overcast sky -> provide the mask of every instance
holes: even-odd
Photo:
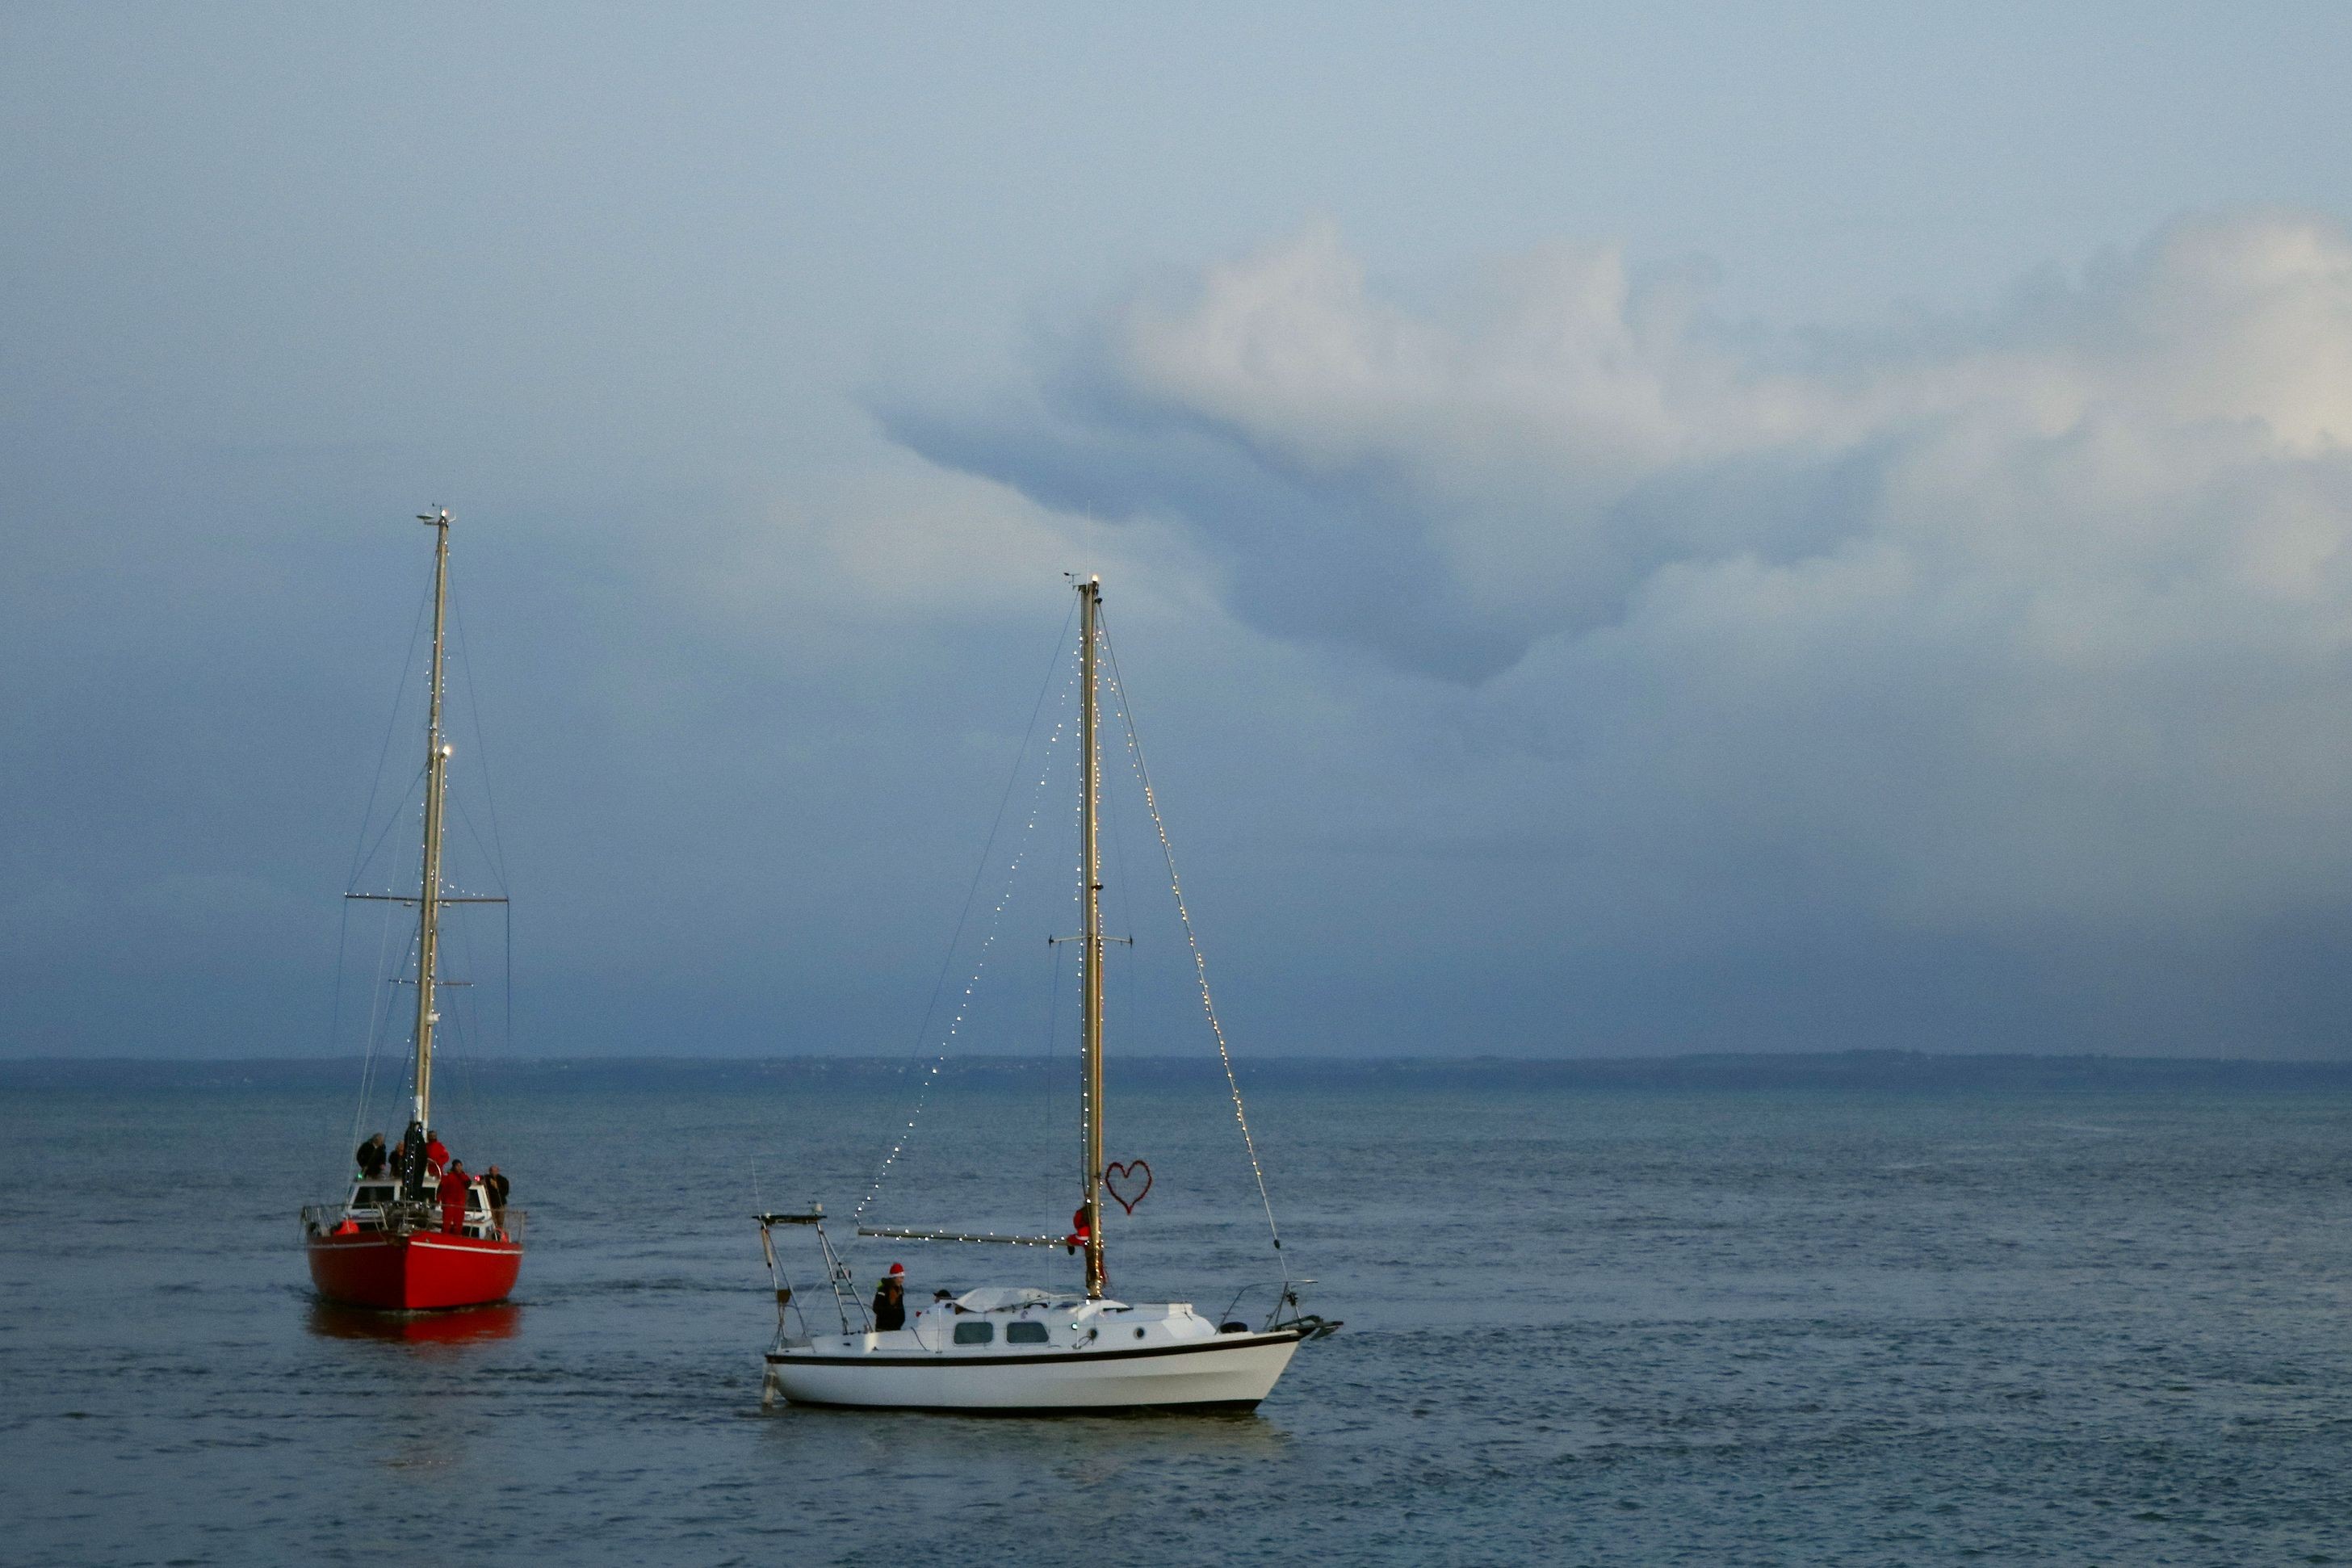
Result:
[[[961,1048],[1039,1050],[1068,894],[1065,782],[1038,792],[1072,571],[1097,572],[1229,1032],[1244,1054],[1578,1054],[1858,1047],[2343,1057],[2352,1042],[2352,10],[2084,5],[2037,6],[659,8],[8,7],[0,11],[0,1054],[275,1055],[355,1049],[330,1029],[340,937],[365,972],[375,937],[340,907],[365,816],[394,831],[421,740],[394,705],[430,561],[424,507],[447,504],[467,658],[456,787],[499,828],[516,921],[514,1054],[908,1052],[941,973],[961,984],[985,931],[954,932],[1010,777],[1013,802],[979,903],[1010,896]],[[1180,936],[1144,910],[1157,849],[1138,800],[1122,808],[1121,916],[1139,937],[1127,1049],[1203,1050]],[[1039,847],[1003,883],[1034,795]]]

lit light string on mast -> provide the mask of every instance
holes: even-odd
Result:
[[[879,1194],[897,1160],[907,1146],[928,1102],[929,1092],[943,1069],[950,1051],[969,1013],[976,988],[1001,926],[1001,916],[1011,897],[1015,880],[1031,847],[1045,786],[1053,773],[1055,751],[1068,723],[1066,711],[1060,712],[1045,743],[1045,757],[1027,812],[1021,842],[1009,865],[1003,888],[990,910],[988,924],[971,972],[935,1058],[919,1082],[910,1116],[877,1173],[872,1184],[851,1214],[854,1225]],[[1066,710],[1071,688],[1077,679],[1075,661],[1061,691],[1061,707]]]
[[[1172,847],[1157,804],[1130,710],[1126,701],[1115,652],[1098,609],[1097,632],[1109,669],[1109,687],[1125,735],[1131,762],[1160,844],[1180,921],[1195,966],[1198,987],[1205,1016],[1218,1048],[1244,1146],[1287,1289],[1288,1272],[1266,1183],[1249,1124],[1223,1030],[1214,1008],[1203,953],[1196,937],[1173,859]]]
[[[1068,809],[1073,858],[1068,868],[1072,880],[1073,928],[1084,931],[1087,881],[1084,830],[1086,805],[1081,791],[1073,793]],[[1082,1191],[1092,1176],[1088,1156],[1089,1142],[1087,1131],[1094,1112],[1088,1079],[1082,1069],[1078,1076],[1078,1116],[1075,1128],[1075,1164],[1078,1186]],[[1089,958],[1087,942],[1079,939],[1076,973],[1080,999],[1086,997]],[[1083,1023],[1078,1033],[1082,1064],[1085,1033]]]

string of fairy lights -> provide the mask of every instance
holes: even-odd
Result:
[[[1003,883],[989,912],[982,939],[935,1057],[918,1084],[914,1105],[868,1189],[853,1212],[853,1223],[860,1218],[880,1192],[922,1116],[930,1090],[941,1074],[968,1016],[1021,868],[1034,843],[1045,790],[1054,770],[1056,748],[1068,725],[1069,697],[1078,674],[1075,659],[1060,695],[1060,706],[1049,734],[1019,843],[1008,867]]]
[[[1069,866],[1074,927],[1084,930],[1087,882],[1084,833],[1086,805],[1081,794],[1074,792],[1068,804],[1072,858]],[[1095,1112],[1089,1077],[1082,1070],[1077,1077],[1078,1118],[1076,1124],[1073,1154],[1078,1185],[1082,1191],[1091,1179],[1087,1128]],[[1076,968],[1079,996],[1083,999],[1088,994],[1088,970],[1091,960],[1088,945],[1082,940],[1077,942],[1078,957]],[[1085,1037],[1081,1025],[1081,1051]]]

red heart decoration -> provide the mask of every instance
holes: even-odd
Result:
[[[1103,1185],[1106,1192],[1119,1204],[1126,1214],[1131,1215],[1134,1208],[1148,1194],[1152,1184],[1151,1171],[1146,1161],[1139,1159],[1131,1162],[1112,1162],[1104,1168]],[[1118,1177],[1129,1177],[1139,1171],[1143,1179],[1143,1186],[1131,1199],[1121,1194],[1115,1184]]]

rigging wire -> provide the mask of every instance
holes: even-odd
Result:
[[[338,942],[338,955],[327,1047],[330,1053],[333,1052],[341,1037],[340,1022],[344,987],[345,954],[348,943],[348,931],[351,900],[342,899],[340,902]],[[364,1121],[367,1102],[369,1072],[373,1058],[371,1053],[363,1058],[361,1096],[355,1113],[353,1138],[356,1146],[359,1127]]]
[[[474,1058],[479,1050],[478,1005],[473,998],[473,982],[452,982],[436,975],[436,1007],[441,1006],[439,987],[463,985],[463,995],[452,999],[446,1009],[452,1022],[450,1058],[455,1079],[453,1099],[462,1103],[467,1121],[479,1131],[479,1098],[476,1091]],[[455,924],[465,974],[479,973],[471,923],[460,918]]]
[[[1058,1026],[1063,963],[1062,950],[1065,944],[1048,941],[1053,958],[1052,975],[1047,1013],[1048,1030],[1045,1047],[1046,1069],[1042,1075],[1044,1096],[1043,1126],[1049,1130],[1062,1125],[1058,1114],[1057,1074],[1053,1070],[1054,1054],[1058,1039]]]
[[[500,1048],[511,1056],[513,1046],[512,1021],[512,963],[511,902],[503,867],[494,865],[502,921],[504,952],[501,999],[504,1011]],[[494,850],[484,841],[460,795],[450,799],[475,846],[488,859],[493,858]],[[467,944],[467,955],[469,964],[475,960],[470,933],[461,938]],[[491,839],[495,844],[498,829],[492,807]]]
[[[511,880],[504,853],[502,829],[496,805],[489,763],[489,752],[483,733],[481,710],[472,675],[470,651],[458,597],[453,585],[450,595],[453,624],[458,644],[459,664],[466,686],[467,715],[474,734],[477,763],[488,820],[490,842],[488,853],[496,871],[499,896],[509,901],[501,903],[503,952],[501,989],[502,1029],[501,1050],[510,1056],[514,1053],[512,966]],[[460,797],[460,814],[479,847],[480,837]]]
[[[385,964],[396,916],[389,908],[383,912],[378,956],[371,973],[372,999],[363,1060],[362,1090],[357,1121],[363,1121],[373,1099],[376,1066],[382,1044],[382,1033],[389,1013],[388,1004],[398,982],[387,976]],[[355,1142],[360,1128],[355,1124],[353,1134]]]
[[[461,792],[451,796],[467,833],[494,877],[499,898],[508,900],[511,891],[478,692],[473,678],[470,648],[459,585],[453,574],[448,585],[449,617],[457,668],[464,686],[466,718],[473,736],[475,773],[479,779],[489,832],[487,844]],[[502,902],[503,973],[501,985],[503,1017],[500,1048],[512,1054],[511,921],[510,902]],[[468,1110],[478,1123],[481,1106],[472,1061],[462,1064]],[[461,934],[470,972],[478,973],[472,930],[460,921]],[[468,1000],[475,1029],[470,1040],[477,1053],[483,1047],[479,1004]]]
[[[1124,859],[1125,828],[1121,815],[1120,792],[1114,789],[1099,790],[1098,809],[1104,838],[1108,841],[1106,891],[1116,916],[1107,910],[1107,921],[1112,918],[1129,933],[1123,939],[1106,938],[1106,942],[1122,940],[1132,948],[1136,928],[1135,907]],[[1106,1008],[1122,1016],[1134,1016],[1138,990],[1135,984],[1136,965],[1130,963],[1124,971],[1117,971],[1106,962],[1103,978],[1107,996]],[[1107,998],[1117,975],[1119,1002],[1114,1008]],[[1117,698],[1115,686],[1110,696]]]
[[[873,1182],[852,1213],[853,1224],[877,1197],[927,1106],[929,1089],[942,1072],[950,1049],[961,1029],[999,929],[1001,916],[1033,839],[1044,785],[1051,773],[1053,752],[1068,723],[1066,715],[1058,717],[1045,744],[1045,760],[1028,810],[1020,846],[1008,868],[1004,885],[990,912],[987,930],[936,1058],[918,1083],[914,1106],[908,1121],[877,1170]],[[1077,610],[1074,603],[1060,632],[1024,735],[970,888],[917,1039],[917,1057],[919,1061],[922,1040],[929,1036],[952,962],[994,847],[1054,682],[1054,670],[1062,664],[1071,621]],[[1065,707],[1076,676],[1076,660],[1061,691]]]
[[[492,851],[482,837],[465,805],[461,795],[453,795],[448,797],[448,804],[454,806],[462,824],[476,847],[487,861],[492,858]],[[498,892],[500,897],[506,896],[508,890],[501,875],[498,880]],[[445,886],[455,879],[445,878]],[[493,823],[493,837],[496,830]],[[465,884],[459,883],[461,890]]]
[[[1096,626],[1110,666],[1110,686],[1125,732],[1131,761],[1162,848],[1173,896],[1185,938],[1193,960],[1201,1000],[1223,1067],[1236,1116],[1277,1258],[1281,1258],[1282,1242],[1225,1036],[1214,1007],[1202,949],[1198,942],[1174,862],[1171,842],[1156,800],[1108,627],[1098,608]],[[1288,1286],[1288,1264],[1283,1259],[1286,1292]]]
[[[356,889],[359,874],[368,865],[373,863],[376,855],[394,828],[401,825],[401,811],[396,807],[373,844],[366,846],[362,856],[355,864],[350,879],[347,883],[347,892]],[[402,795],[400,804],[404,806],[427,772],[430,763],[419,768]]]
[[[451,624],[457,647],[457,661],[466,688],[467,718],[474,733],[476,768],[480,777],[487,812],[489,821],[491,847],[485,851],[496,869],[500,896],[511,892],[488,763],[488,751],[483,736],[480,707],[472,677],[470,655],[457,584],[452,582],[448,594]],[[468,818],[468,832],[474,830]]]
[[[354,854],[346,879],[346,893],[355,889],[362,868],[371,860],[402,815],[396,805],[373,846],[367,840],[374,806],[380,797],[384,771],[399,724],[402,704],[431,596],[429,582],[412,622],[412,637],[402,660],[376,768],[371,775],[371,791],[355,835]],[[387,913],[376,966],[371,975],[370,1021],[363,1040],[362,1075],[352,1131],[354,1145],[365,1121],[373,1094],[379,1038],[382,963],[390,941],[391,913]],[[339,927],[338,960],[331,1021],[330,1049],[340,1034],[340,1018],[344,983],[350,902],[344,900]],[[400,798],[404,802],[417,780],[413,777]]]
[[[871,1188],[852,1213],[855,1220],[879,1193],[887,1175],[909,1140],[927,1105],[929,1088],[940,1074],[971,1005],[971,1002],[999,930],[1003,910],[1009,900],[1034,834],[1036,816],[1034,805],[1024,829],[1022,845],[1007,869],[1004,887],[990,910],[987,928],[934,1061],[918,1086],[916,1103],[904,1130],[883,1162]],[[1039,779],[1039,793],[1050,773],[1052,750],[1061,737],[1064,724],[1058,721],[1047,742],[1047,773]]]
[[[400,667],[401,674],[395,688],[378,764],[372,776],[371,792],[356,837],[355,856],[347,882],[347,889],[353,885],[366,859],[372,858],[375,848],[370,847],[362,855],[373,809],[381,792],[382,778],[401,716],[402,700],[408,688],[409,674],[414,665],[416,645],[421,637],[425,609],[431,602],[431,588],[429,579],[413,625],[411,641]],[[395,808],[394,821],[399,815]]]
[[[1105,891],[1109,908],[1103,912],[1106,927],[1114,920],[1129,933],[1122,939],[1105,936],[1100,959],[1103,964],[1102,985],[1105,1016],[1134,1019],[1141,1016],[1137,1002],[1143,992],[1137,980],[1140,966],[1132,961],[1118,968],[1108,962],[1111,944],[1123,942],[1133,957],[1135,907],[1124,858],[1125,828],[1121,814],[1121,791],[1097,787],[1098,826],[1108,845]],[[1124,1057],[1110,1052],[1102,1058],[1107,1079],[1104,1091],[1106,1116],[1112,1095],[1108,1078],[1113,1062],[1124,1063]],[[1099,604],[1097,607],[1097,643],[1108,652],[1108,643],[1101,629]],[[1115,704],[1118,697],[1115,680],[1108,692]],[[1102,1042],[1098,1037],[1096,1048],[1101,1053]]]

